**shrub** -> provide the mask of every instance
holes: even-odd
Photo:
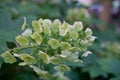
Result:
[[[75,63],[78,62],[82,62],[79,58],[79,52],[86,52],[81,55],[83,57],[85,57],[92,53],[91,52],[87,50],[87,47],[91,45],[94,41],[96,37],[92,36],[92,32],[90,28],[87,28],[84,32],[82,22],[76,22],[72,25],[71,25],[64,21],[62,24],[58,19],[56,19],[52,22],[51,20],[47,19],[40,19],[37,21],[33,21],[32,23],[32,27],[31,27],[26,24],[26,19],[22,27],[22,30],[24,30],[22,34],[17,36],[16,38],[17,46],[16,48],[10,49],[6,51],[2,54],[1,55],[4,60],[5,63],[13,63],[17,62],[17,59],[19,59],[23,62],[21,62],[17,65],[22,66],[28,66],[34,70],[40,77],[41,79],[48,80],[68,80],[68,78],[64,76],[64,72],[72,70],[71,69],[69,65],[67,65],[67,62],[71,62]],[[52,69],[52,71],[49,70]]]

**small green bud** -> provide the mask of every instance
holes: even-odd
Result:
[[[39,21],[32,21],[32,26],[34,27],[34,31],[37,33],[41,33],[42,31],[42,26]]]
[[[34,34],[30,37],[35,40],[35,41],[39,46],[41,44],[43,40],[41,35],[38,33],[32,33]]]
[[[59,41],[55,39],[53,39],[53,38],[49,40],[48,43],[53,49],[57,49],[59,46]]]
[[[0,56],[4,59],[5,63],[13,63],[17,61],[15,57],[8,51],[7,51]]]
[[[24,36],[20,36],[20,35],[16,37],[16,41],[21,45],[19,46],[26,46],[30,43],[29,42]]]

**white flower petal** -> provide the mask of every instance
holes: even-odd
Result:
[[[81,57],[86,57],[90,54],[92,54],[92,52],[90,51],[85,51],[87,52],[83,53]]]

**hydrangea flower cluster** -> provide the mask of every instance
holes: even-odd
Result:
[[[22,62],[19,63],[20,66],[26,66],[26,65],[33,69],[40,77],[41,78],[45,80],[54,80],[55,77],[55,80],[68,80],[68,78],[64,76],[64,72],[69,71],[72,69],[65,63],[68,62],[81,62],[81,60],[79,58],[79,52],[83,51],[86,52],[81,55],[83,58],[92,53],[89,51],[87,51],[87,47],[91,45],[94,41],[96,37],[94,36],[92,36],[92,32],[90,28],[83,30],[83,26],[82,22],[76,22],[72,25],[71,25],[64,21],[63,23],[57,19],[56,19],[52,22],[51,20],[47,19],[40,19],[37,21],[33,21],[32,23],[32,27],[26,28],[26,20],[24,23],[22,27],[22,30],[24,30],[22,34],[17,36],[16,39],[17,44],[18,42],[18,47],[11,50],[9,50],[5,52],[1,55],[4,59],[4,62],[9,63],[13,63],[17,61],[16,57],[17,58],[21,59]],[[48,70],[49,69],[45,67],[47,67],[52,64],[53,72]],[[54,74],[55,70],[57,72]]]
[[[73,9],[68,9],[66,16],[66,20],[71,23],[74,23],[74,21],[82,21],[83,22],[85,27],[87,27],[89,24],[90,20],[90,16],[87,10],[83,8],[71,8]],[[78,15],[78,13],[79,13],[79,14]]]

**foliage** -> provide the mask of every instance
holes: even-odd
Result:
[[[71,8],[69,9],[68,10],[66,16],[66,20],[71,23],[73,23],[75,21],[81,21],[85,24],[83,25],[87,27],[89,23],[90,16],[87,11],[86,9],[82,8]]]
[[[120,51],[119,46],[120,46],[119,42],[115,42],[113,43],[109,42],[105,42],[101,44],[101,50],[99,50],[99,54],[95,55],[97,56],[93,55],[95,56],[91,58],[94,58],[95,61],[90,63],[86,63],[86,65],[88,65],[87,67],[82,70],[86,72],[87,70],[90,74],[92,78],[99,77],[97,76],[102,76],[111,80],[118,80],[120,79],[119,75],[120,75],[119,71],[120,73],[119,69],[120,65],[120,58],[119,60],[120,55],[119,57]],[[112,75],[109,75],[110,74]]]
[[[26,23],[25,21],[22,27],[23,31],[24,30],[22,34],[17,36],[16,38],[16,42],[18,43],[16,48],[10,49],[4,52],[1,56],[4,60],[4,62],[9,63],[13,63],[17,61],[17,59],[20,59],[19,66],[28,66],[34,70],[40,77],[41,79],[48,80],[68,80],[68,78],[64,76],[64,72],[69,71],[71,70],[69,66],[68,64],[67,66],[67,62],[71,62],[75,63],[80,62],[81,64],[81,60],[79,58],[79,52],[85,51],[84,52],[86,53],[84,53],[80,56],[85,57],[92,53],[90,51],[86,51],[88,46],[92,45],[96,37],[92,36],[92,32],[90,28],[87,28],[84,32],[82,22],[76,22],[72,25],[71,25],[64,21],[62,24],[58,19],[56,19],[52,22],[51,20],[47,19],[40,19],[37,21],[32,21],[32,27],[26,27]],[[51,71],[49,71],[50,68],[54,69]]]

